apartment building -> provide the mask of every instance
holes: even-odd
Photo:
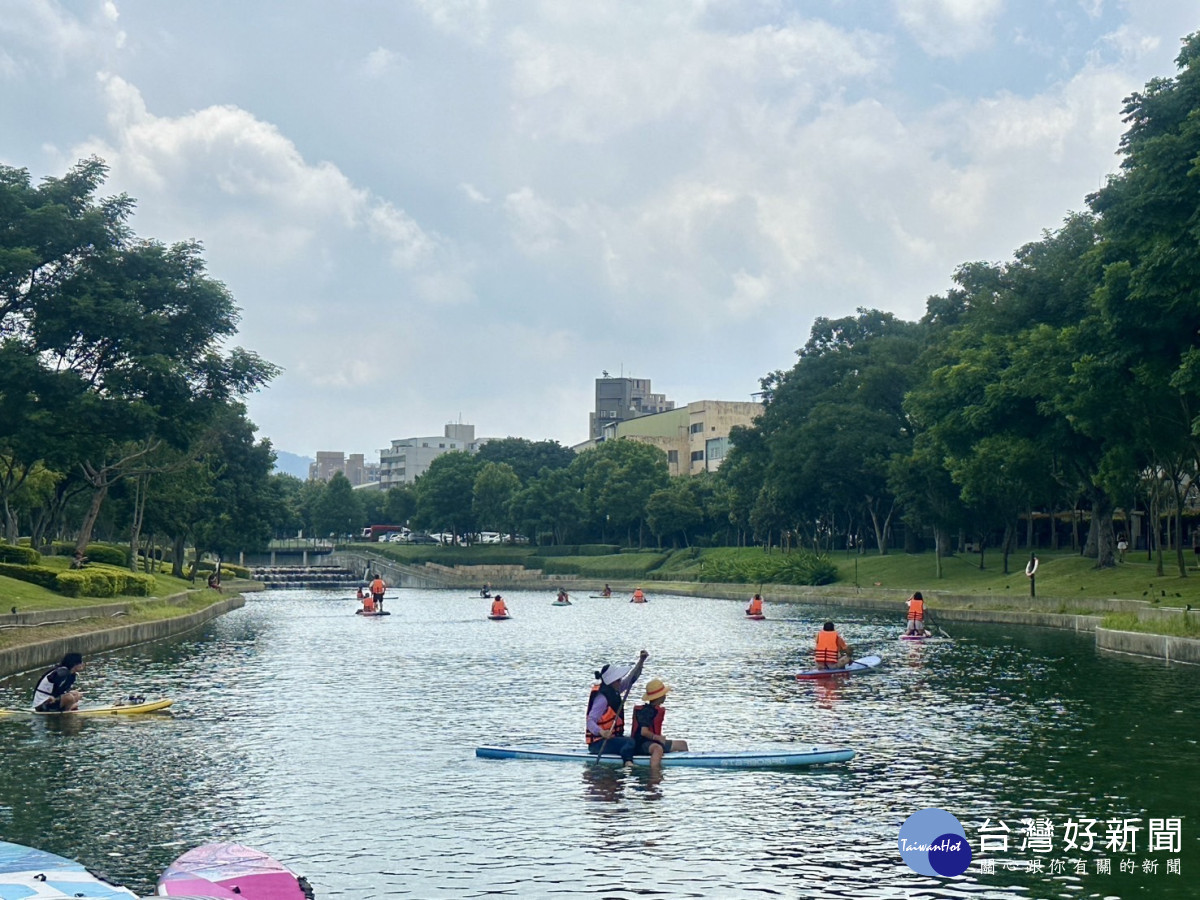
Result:
[[[650,380],[621,377],[611,377],[605,371],[602,377],[595,380],[595,409],[589,414],[589,441],[602,440],[605,427],[640,417],[661,413],[674,409],[674,402],[666,399],[665,395],[652,393]]]
[[[433,460],[446,452],[459,451],[474,453],[490,439],[486,438],[476,439],[474,425],[458,423],[446,424],[442,436],[416,437],[393,440],[390,447],[380,451],[380,486],[385,490],[393,485],[410,484],[426,471]]]
[[[359,453],[346,455],[343,451],[318,451],[314,462],[309,465],[309,480],[318,480],[327,483],[339,470],[355,487],[378,482],[380,474],[379,464],[366,462],[364,454]]]
[[[606,424],[602,427],[601,440],[625,438],[657,446],[667,454],[670,475],[692,475],[707,471],[717,471],[729,448],[728,435],[734,426],[749,426],[762,412],[762,404],[754,402],[703,400],[675,409]]]

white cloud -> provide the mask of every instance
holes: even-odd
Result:
[[[1003,0],[894,0],[895,15],[902,25],[928,56],[961,58],[968,53],[987,45],[992,40],[992,29],[1003,8]]]
[[[399,62],[399,57],[395,52],[383,47],[378,47],[369,53],[362,62],[361,69],[366,78],[380,78],[392,71]]]
[[[332,162],[307,163],[293,142],[272,125],[235,106],[212,106],[177,117],[159,117],[148,111],[140,91],[120,77],[106,73],[99,75],[108,105],[109,138],[92,140],[74,150],[76,156],[94,153],[110,163],[113,183],[140,199],[171,195],[171,204],[189,207],[193,217],[203,209],[222,223],[215,231],[230,251],[251,259],[284,261],[310,252],[330,232],[362,231],[384,244],[392,263],[402,270],[433,262],[438,242],[403,211],[355,186]]]

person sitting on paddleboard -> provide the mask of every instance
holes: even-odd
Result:
[[[815,656],[817,669],[839,669],[844,668],[850,663],[851,659],[848,646],[842,637],[838,634],[832,621],[827,621],[817,635]]]
[[[639,587],[634,591],[630,602],[639,603],[647,602],[645,596],[641,588]]]
[[[763,607],[761,595],[756,593],[750,602],[746,610],[746,615],[756,616],[763,615]]]
[[[606,583],[602,592],[601,591],[602,596],[606,598],[611,597],[612,593],[611,587]]]
[[[383,602],[386,586],[380,575],[376,573],[373,577],[370,587],[370,591],[374,601],[374,605],[377,610],[382,612],[383,608]]]
[[[670,740],[663,737],[662,726],[665,715],[665,709],[662,704],[671,689],[658,678],[649,681],[642,699],[645,703],[634,707],[631,735],[635,742],[634,755],[649,755],[652,767],[660,765],[663,754],[669,752],[680,752],[688,750],[688,743],[683,740]]]
[[[72,690],[77,674],[83,667],[83,656],[77,652],[67,652],[58,665],[45,672],[35,688],[33,703],[34,710],[40,712],[65,712],[74,710],[82,699],[82,693],[77,690]]]
[[[924,622],[924,600],[921,592],[917,590],[907,602],[908,606],[906,634],[911,635],[922,635],[926,634]]]
[[[491,598],[490,583],[485,583],[480,591],[480,596],[483,598]]]
[[[556,602],[563,603],[568,603],[570,602],[568,594],[564,588],[560,588],[558,593]]]
[[[490,615],[494,616],[506,616],[509,614],[505,603],[501,595],[497,594],[493,599]]]
[[[599,683],[592,686],[587,708],[585,738],[589,752],[598,755],[620,756],[624,762],[631,762],[635,747],[635,740],[624,735],[623,698],[641,674],[648,652],[643,649],[634,667],[606,665],[594,674]]]
[[[376,610],[376,605],[374,597],[370,593],[360,592],[360,599],[362,603],[362,608],[361,612],[365,614],[373,614]]]

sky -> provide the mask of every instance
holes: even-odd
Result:
[[[269,388],[247,399],[250,417],[277,449],[313,457],[318,449],[376,454],[394,439],[440,434],[450,421],[474,424],[477,436],[585,441],[596,379],[604,373],[644,378],[678,405],[700,400],[750,401],[763,375],[792,367],[816,317],[838,318],[871,307],[914,321],[966,261],[1000,262],[1058,225],[1117,170],[1123,99],[1153,78],[1173,76],[1181,38],[1200,27],[1195,0],[826,0],[817,3],[774,0],[424,0],[252,3],[217,0],[0,0],[0,164],[28,169],[34,179],[62,175],[79,159],[97,154],[111,169],[103,193],[136,197],[135,232],[166,243],[200,240],[210,275],[227,285],[242,313],[236,342],[283,368]]]

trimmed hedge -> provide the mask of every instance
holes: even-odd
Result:
[[[0,562],[0,575],[34,584],[49,590],[56,590],[56,579],[59,574],[58,570],[42,566],[32,565],[20,565],[12,563]]]
[[[537,548],[537,556],[544,557],[578,556],[588,557],[614,555],[620,553],[621,549],[618,545],[602,544],[589,544],[587,545],[561,545],[541,546]]]
[[[15,546],[0,542],[0,563],[10,563],[25,566],[34,566],[41,562],[42,556],[39,552],[28,546]]]
[[[130,561],[128,548],[109,544],[91,543],[86,546],[85,557],[88,562],[128,568]],[[70,542],[53,542],[52,548],[53,555],[72,557],[75,552],[75,544]]]
[[[750,558],[730,558],[706,559],[701,562],[699,577],[700,582],[743,583],[767,583],[805,585],[832,584],[838,580],[837,567],[827,556],[799,550],[784,554],[763,555]]]
[[[81,597],[151,596],[156,582],[154,576],[131,572],[119,567],[103,565],[90,565],[82,569],[57,573],[56,590],[66,596]]]

